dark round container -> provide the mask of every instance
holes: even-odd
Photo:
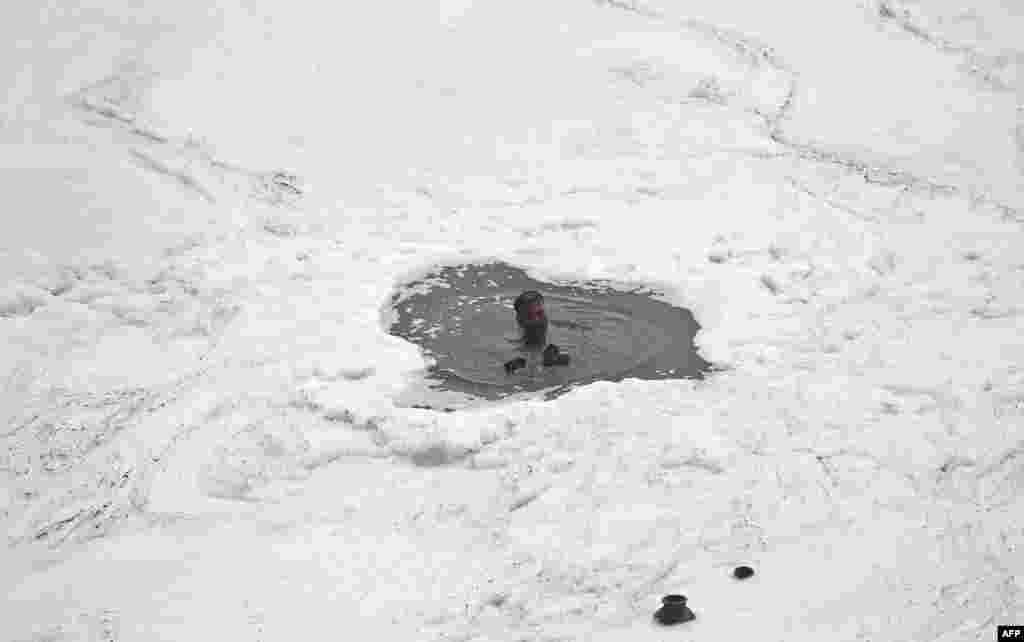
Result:
[[[687,605],[687,599],[684,595],[673,594],[662,597],[662,607],[655,612],[654,617],[661,625],[670,625],[690,621],[695,619],[695,615]]]
[[[739,566],[734,569],[733,574],[736,579],[743,580],[750,578],[754,575],[754,571],[751,567],[747,566]]]

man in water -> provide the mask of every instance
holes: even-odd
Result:
[[[524,346],[530,348],[539,348],[546,345],[547,341],[548,319],[543,306],[544,298],[538,291],[531,290],[524,292],[517,297],[513,305],[516,315],[516,320],[521,332],[521,341]],[[570,362],[567,354],[561,354],[558,347],[552,344],[544,349],[542,362],[544,366],[561,365],[566,365]],[[519,368],[526,366],[526,360],[521,357],[505,363],[505,371],[510,374]]]
[[[548,325],[548,320],[543,305],[543,296],[535,290],[530,290],[522,293],[515,300],[513,305],[516,315],[516,320],[521,332],[521,339],[526,346],[544,346],[546,342]]]

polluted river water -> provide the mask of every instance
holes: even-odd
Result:
[[[602,380],[701,378],[713,368],[697,352],[693,341],[699,327],[689,311],[652,298],[653,292],[639,288],[623,291],[599,282],[558,284],[541,282],[528,276],[524,270],[501,262],[440,267],[425,277],[401,287],[392,300],[393,316],[389,332],[417,344],[431,363],[423,381],[413,383],[398,401],[400,405],[446,410],[517,396],[541,396],[550,400],[578,386]],[[543,366],[542,346],[523,346],[512,307],[516,296],[529,289],[542,293],[549,322],[546,344],[554,344],[570,358],[567,365]],[[526,365],[509,373],[502,364],[521,357]]]

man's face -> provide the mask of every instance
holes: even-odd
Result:
[[[542,302],[536,301],[528,304],[526,307],[525,317],[526,321],[542,321],[546,320],[546,317]]]

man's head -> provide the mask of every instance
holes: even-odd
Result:
[[[543,305],[543,297],[539,292],[531,290],[524,292],[517,297],[514,303],[514,307],[516,314],[516,320],[522,331],[524,342],[530,345],[539,345],[545,343],[548,322]]]

